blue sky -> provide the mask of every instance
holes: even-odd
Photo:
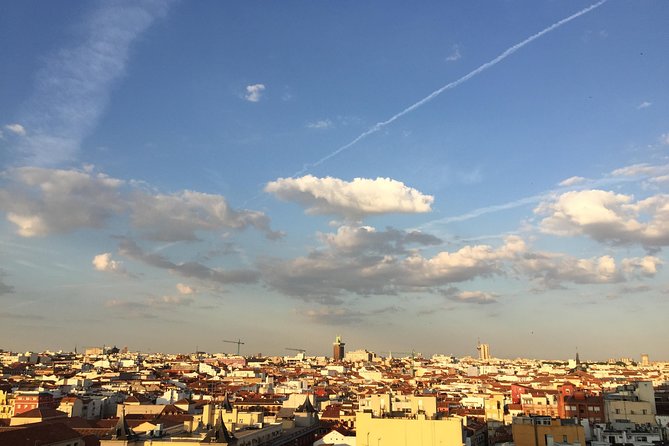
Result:
[[[669,66],[668,3],[612,0],[596,3],[573,1],[428,2],[417,7],[403,2],[72,2],[64,3],[16,2],[4,5],[0,20],[0,321],[3,349],[62,349],[107,343],[154,351],[234,351],[220,340],[242,338],[246,353],[286,354],[285,347],[305,348],[311,354],[328,354],[334,335],[342,335],[349,348],[474,355],[477,337],[490,344],[493,356],[567,358],[602,359],[648,353],[652,359],[664,359],[669,289],[666,248],[669,243]]]

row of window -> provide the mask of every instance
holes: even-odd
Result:
[[[587,410],[591,412],[599,412],[601,411],[601,407],[599,406],[587,406]],[[576,406],[565,406],[565,410],[570,410],[574,412],[580,409]],[[581,412],[583,412],[584,407],[580,407]]]
[[[617,414],[621,414],[621,409],[615,409],[615,413]],[[647,409],[643,409],[642,412],[643,415],[647,415]],[[632,415],[638,414],[633,410],[632,409],[629,413]]]

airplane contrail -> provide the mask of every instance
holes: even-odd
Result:
[[[585,8],[553,24],[505,50],[496,57],[456,80],[447,84],[431,93],[427,96],[384,121],[378,123],[373,126],[348,143],[342,146],[314,163],[305,165],[302,170],[293,175],[295,177],[303,174],[311,168],[316,167],[320,165],[344,151],[348,149],[366,137],[379,131],[401,117],[415,110],[440,95],[445,91],[456,87],[497,64],[528,44],[542,36],[579,17],[597,8],[609,0],[600,0],[600,1]]]
[[[616,177],[609,174],[600,179],[588,180],[575,186],[565,186],[552,189],[504,203],[486,206],[472,210],[463,214],[446,217],[430,221],[418,227],[421,230],[428,230],[432,227],[470,220],[488,214],[513,209],[538,202],[572,190],[577,191],[614,185],[622,183],[638,181],[638,177]]]

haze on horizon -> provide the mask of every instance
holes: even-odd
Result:
[[[349,349],[475,355],[477,337],[490,345],[493,357],[559,359],[603,360],[649,353],[651,361],[667,360],[669,205],[669,71],[668,2],[514,2],[410,5],[403,2],[203,2],[143,1],[43,3],[31,0],[6,4],[0,17],[0,284],[0,348],[15,350],[55,350],[109,344],[152,352],[236,351],[222,339],[243,339],[243,353],[287,354],[286,347],[305,348],[310,355],[329,354],[334,335],[342,335]]]

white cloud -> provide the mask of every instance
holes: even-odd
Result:
[[[193,287],[182,283],[177,283],[176,287],[179,293],[183,295],[190,295],[195,293],[196,291],[197,290]]]
[[[625,281],[625,277],[616,265],[615,259],[608,255],[587,259],[579,259],[563,254],[554,253],[532,252],[518,259],[515,266],[518,271],[534,279],[538,279],[543,286],[549,288],[560,288],[564,282],[568,282],[580,284],[597,284],[616,283]]]
[[[496,249],[487,245],[466,246],[454,252],[443,251],[427,259],[414,250],[387,249],[387,244],[370,245],[369,241],[362,243],[356,239],[361,233],[354,234],[354,243],[342,243],[341,238],[348,238],[350,229],[340,230],[336,235],[320,237],[330,246],[325,251],[312,251],[308,256],[291,259],[266,259],[259,264],[263,278],[268,285],[288,295],[309,301],[317,301],[323,303],[340,303],[339,297],[347,293],[362,295],[394,295],[404,292],[432,291],[441,286],[470,280],[479,277],[487,277],[503,273],[504,262],[511,260],[525,250],[525,243],[517,237],[509,237],[501,247]],[[367,235],[375,233],[366,228]],[[412,233],[402,233],[406,236]]]
[[[306,256],[289,259],[264,259],[258,263],[264,282],[270,287],[292,297],[338,306],[347,295],[395,295],[425,292],[439,292],[453,301],[475,303],[492,303],[497,301],[498,295],[482,291],[459,291],[453,284],[497,276],[528,277],[539,285],[539,289],[563,287],[565,283],[580,284],[608,284],[632,281],[655,276],[662,261],[656,257],[624,258],[618,262],[610,255],[581,259],[562,253],[536,251],[529,248],[523,239],[517,236],[508,236],[500,246],[482,245],[466,245],[454,251],[441,251],[431,256],[425,256],[419,251],[429,244],[418,245],[415,249],[401,249],[381,237],[374,240],[376,234],[395,240],[402,239],[389,231],[379,232],[369,227],[354,228],[342,227],[334,234],[323,234],[319,237],[324,244],[324,249],[312,251]],[[401,232],[404,237],[411,233]]]
[[[6,129],[16,135],[21,136],[25,136],[27,133],[25,129],[21,124],[17,123],[15,123],[11,124],[5,125],[5,129]]]
[[[450,54],[446,57],[446,61],[451,62],[453,62],[459,60],[462,56],[460,50],[460,45],[456,44],[452,46],[452,50]]]
[[[586,178],[578,176],[573,176],[564,180],[559,183],[559,186],[564,187],[569,187],[575,185],[580,184],[586,181]]]
[[[521,238],[514,236],[508,236],[501,248],[495,249],[488,245],[467,245],[454,252],[443,251],[430,258],[425,258],[418,254],[414,254],[406,258],[403,262],[403,281],[413,286],[422,286],[439,285],[470,280],[476,277],[488,277],[502,272],[503,261],[512,259],[517,255],[525,251],[526,247],[524,242]]]
[[[498,295],[494,293],[479,291],[462,291],[457,288],[454,287],[443,290],[442,294],[449,299],[459,302],[477,304],[489,304],[498,302]]]
[[[669,245],[669,195],[657,195],[635,202],[633,196],[600,190],[585,190],[568,192],[542,203],[535,209],[535,213],[544,216],[540,224],[541,230],[546,233],[564,236],[586,235],[598,241],[619,244],[640,244],[649,249]]]
[[[222,195],[208,194],[187,190],[168,195],[164,194],[156,194],[138,193],[131,202],[131,217],[133,226],[142,230],[148,238],[162,241],[197,240],[196,231],[215,231],[223,228],[244,229],[248,227],[253,227],[266,233],[269,238],[278,238],[280,234],[272,231],[270,227],[269,218],[262,212],[248,210],[234,210],[228,204],[226,199]]]
[[[655,276],[663,262],[655,256],[646,256],[642,258],[623,258],[618,264],[612,256],[608,255],[586,259],[580,259],[561,253],[542,252],[534,251],[526,254],[518,258],[514,265],[516,271],[539,281],[544,288],[561,288],[564,282],[580,284],[606,284],[626,282]]]
[[[17,144],[17,149],[30,165],[56,165],[74,158],[81,142],[93,129],[106,106],[114,82],[123,76],[128,61],[131,44],[159,17],[165,14],[171,2],[136,2],[126,1],[99,3],[88,16],[75,20],[83,25],[76,29],[81,32],[73,41],[45,59],[45,64],[38,73],[34,90],[29,101],[25,104],[21,122],[32,131]]]
[[[192,304],[196,299],[192,296],[184,295],[176,296],[164,295],[164,296],[153,298],[148,299],[148,305],[154,307],[184,306]]]
[[[665,183],[669,183],[669,175],[662,175],[660,176],[654,177],[649,180],[650,183],[658,183],[660,184]]]
[[[258,281],[259,276],[258,272],[250,269],[232,270],[210,267],[202,263],[193,261],[181,262],[174,262],[162,255],[154,253],[146,253],[135,241],[125,238],[119,244],[119,253],[124,256],[144,263],[152,267],[166,270],[185,278],[191,278],[218,284],[245,283],[253,283]]]
[[[642,109],[650,107],[652,104],[653,103],[646,101],[644,101],[638,105],[637,108],[638,109]]]
[[[656,275],[663,262],[662,260],[655,256],[647,256],[640,258],[633,258],[623,259],[622,264],[622,268],[627,274],[637,276],[652,277]]]
[[[383,255],[388,254],[399,254],[408,252],[406,246],[432,246],[441,244],[442,240],[434,236],[418,231],[411,231],[407,232],[387,227],[386,231],[378,231],[373,227],[367,226],[355,227],[346,225],[338,228],[336,233],[319,234],[320,239],[333,251],[345,255],[358,255],[362,253],[371,253]]]
[[[95,256],[92,261],[94,268],[98,271],[120,273],[125,273],[125,269],[122,262],[113,260],[111,253],[103,253]]]
[[[333,122],[329,119],[322,119],[324,120],[320,120],[312,122],[307,123],[307,128],[316,129],[327,129],[333,127]]]
[[[101,228],[112,215],[123,211],[125,205],[120,194],[124,182],[102,175],[73,170],[56,170],[33,167],[25,167],[9,171],[4,174],[11,182],[8,188],[0,190],[0,210],[7,212],[7,219],[18,227],[18,234],[25,237],[43,236],[53,233],[63,233],[80,228]]]
[[[433,198],[405,185],[401,182],[387,178],[368,179],[356,178],[351,181],[346,181],[332,177],[318,178],[311,175],[307,175],[299,178],[281,178],[266,185],[265,192],[271,193],[283,200],[295,202],[305,207],[308,214],[335,214],[351,219],[358,219],[368,215],[391,213],[419,213],[430,212]]]
[[[638,163],[640,164],[635,164],[616,169],[611,173],[612,176],[617,177],[625,177],[650,176],[650,177],[669,173],[669,164],[659,165],[654,165],[646,163]]]
[[[669,145],[669,133],[666,133],[661,135],[661,142],[665,145]]]
[[[131,225],[143,232],[147,238],[164,241],[197,240],[196,231],[219,231],[223,229],[243,230],[252,226],[265,234],[269,238],[276,238],[282,235],[271,230],[269,219],[264,213],[251,210],[236,210],[230,207],[224,196],[190,191],[182,191],[167,195],[147,190],[146,186],[134,181],[128,182],[97,173],[90,167],[83,170],[63,170],[34,167],[24,167],[3,172],[9,186],[0,190],[0,211],[5,211],[7,220],[17,227],[18,234],[24,237],[43,236],[70,232],[83,228],[102,228],[114,217],[129,217]]]
[[[246,90],[245,99],[250,102],[259,102],[263,93],[266,88],[264,84],[255,84],[246,86]]]

